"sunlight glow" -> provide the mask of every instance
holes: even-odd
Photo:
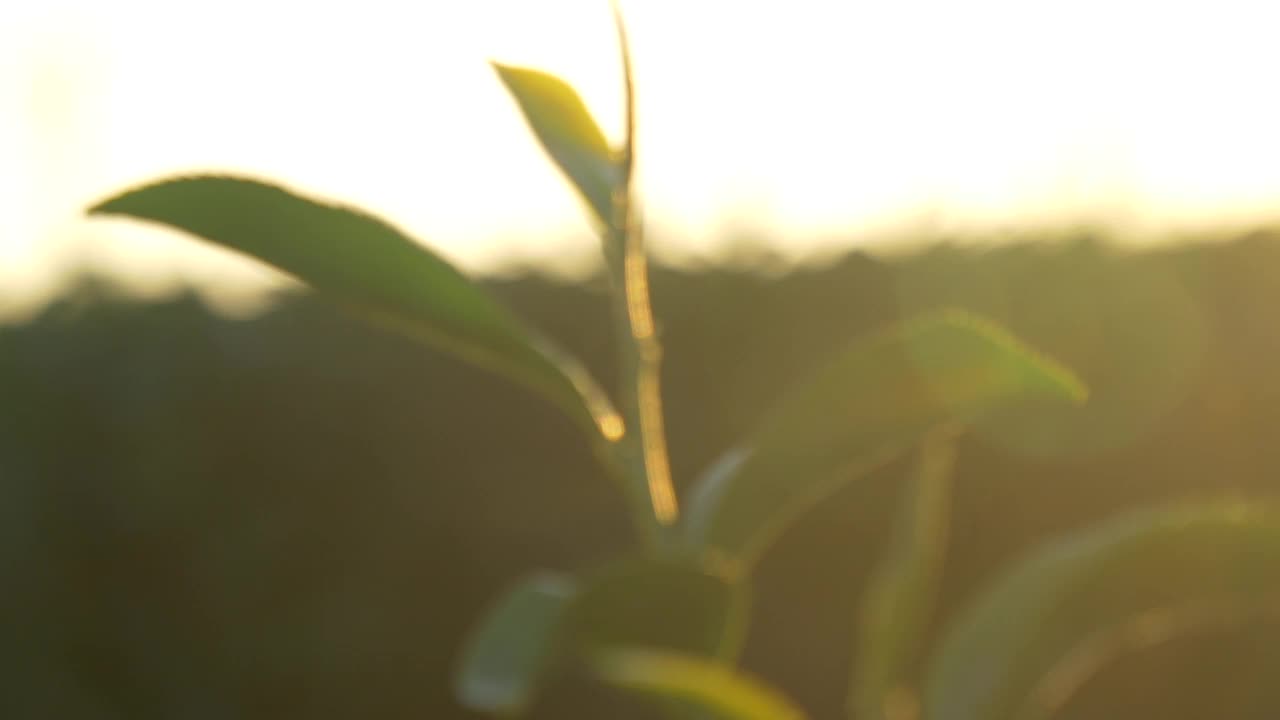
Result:
[[[795,258],[873,231],[924,216],[942,230],[1069,218],[1103,219],[1141,230],[1179,224],[1274,219],[1280,200],[1280,100],[1271,88],[1278,54],[1268,2],[1113,3],[1095,0],[1053,5],[996,0],[876,3],[625,0],[636,63],[640,179],[660,255],[698,257],[714,252],[725,229],[756,225],[785,243],[779,252]],[[53,287],[60,273],[84,264],[110,269],[155,289],[197,280],[214,292],[279,284],[278,276],[234,258],[164,236],[112,231],[78,220],[80,208],[120,187],[169,173],[221,170],[250,173],[367,207],[417,234],[470,270],[533,262],[575,275],[594,267],[596,246],[575,199],[542,156],[487,64],[489,58],[548,69],[577,86],[615,142],[621,134],[619,63],[605,0],[477,0],[460,4],[369,0],[357,6],[235,0],[197,6],[144,0],[7,3],[0,13],[0,309]]]

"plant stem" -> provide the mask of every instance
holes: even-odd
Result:
[[[915,694],[906,689],[911,664],[932,614],[946,549],[957,427],[943,426],[929,433],[919,445],[915,470],[905,483],[888,548],[872,574],[860,609],[858,645],[855,649],[854,676],[851,680],[847,706],[850,717],[869,720],[913,720],[920,715]]]
[[[633,501],[644,506],[646,536],[651,542],[659,540],[665,527],[674,523],[679,515],[670,472],[664,428],[660,384],[661,348],[656,335],[650,299],[647,260],[641,223],[632,190],[635,149],[634,91],[628,39],[618,3],[614,0],[612,5],[618,33],[625,87],[625,142],[619,162],[621,178],[613,203],[614,214],[606,243],[606,258],[613,290],[613,304],[618,340],[622,389],[621,400],[626,427],[623,443],[636,495]]]

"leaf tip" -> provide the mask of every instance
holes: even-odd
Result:
[[[541,78],[551,79],[555,77],[543,71],[490,59],[489,64],[509,91],[516,96],[517,101],[521,101],[521,95],[519,85],[522,79],[529,81]]]
[[[120,214],[125,210],[125,201],[137,191],[145,188],[131,188],[131,189],[111,195],[89,206],[85,211],[86,215],[93,216]]]
[[[507,75],[516,69],[510,65],[494,59],[490,59],[488,62],[489,66],[505,81]]]
[[[974,333],[993,345],[1008,351],[1010,356],[1024,358],[1022,380],[1029,390],[1043,392],[1077,406],[1085,404],[1089,396],[1088,387],[1076,373],[1054,358],[1028,345],[999,323],[958,307],[948,307],[919,320],[918,330],[923,326],[943,326]]]

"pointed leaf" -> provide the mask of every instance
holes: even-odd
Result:
[[[609,684],[663,701],[678,701],[682,706],[695,708],[702,712],[701,716],[718,720],[802,720],[804,713],[780,693],[758,681],[721,663],[675,653],[636,649],[619,649],[599,654],[594,660],[594,666],[600,678]]]
[[[613,213],[613,194],[622,178],[622,171],[605,137],[577,92],[561,79],[545,72],[493,63],[495,70],[515,99],[528,123],[543,147],[582,196],[600,223],[607,227],[611,224]]]
[[[941,432],[926,439],[921,445],[915,473],[902,490],[901,507],[885,557],[870,578],[861,609],[858,644],[855,649],[854,678],[850,689],[849,708],[851,716],[871,720],[890,716],[886,709],[891,697],[908,686],[909,671],[918,651],[921,637],[930,620],[942,568],[950,503],[951,474],[955,455],[955,440],[950,432]]]
[[[530,704],[542,679],[557,656],[563,623],[574,598],[575,586],[569,578],[549,573],[539,573],[523,581],[507,593],[487,614],[469,638],[462,652],[455,687],[460,703],[474,710],[505,714],[519,713]]]
[[[366,318],[456,354],[469,361],[508,376],[545,395],[583,425],[595,427],[611,440],[621,434],[621,420],[584,368],[525,327],[505,309],[444,260],[382,220],[350,208],[318,202],[262,182],[228,177],[203,176],[167,180],[132,190],[91,208],[91,214],[119,215],[165,224],[264,261],[294,276]]]
[[[1170,508],[1130,513],[1034,550],[995,581],[952,621],[924,678],[926,720],[998,720],[1049,717],[1081,683],[1118,653],[1159,643],[1181,632],[1274,617],[1280,592],[1280,511],[1223,503],[1209,506]]]
[[[946,424],[967,422],[1022,396],[1047,396],[1079,401],[1085,392],[1077,379],[1055,363],[1024,347],[1005,330],[963,312],[951,310],[930,314],[857,342],[788,397],[748,444],[726,455],[695,485],[687,509],[685,529],[691,541],[726,559],[749,563],[787,521],[846,482],[909,449],[931,430]]]

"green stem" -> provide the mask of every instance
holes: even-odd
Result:
[[[931,616],[945,555],[957,427],[936,428],[920,444],[914,473],[905,482],[888,548],[869,580],[859,619],[859,636],[847,705],[850,717],[869,720],[912,720],[919,716],[914,693],[907,689],[910,667]]]
[[[613,7],[622,59],[625,93],[625,143],[619,162],[621,180],[613,202],[614,213],[606,242],[606,257],[611,283],[620,362],[622,410],[627,430],[622,441],[633,490],[633,502],[644,507],[644,534],[652,542],[660,541],[664,528],[676,522],[678,510],[670,472],[664,427],[660,387],[661,346],[657,340],[650,299],[647,260],[639,214],[632,192],[635,146],[634,92],[628,40],[618,3],[614,0]]]

